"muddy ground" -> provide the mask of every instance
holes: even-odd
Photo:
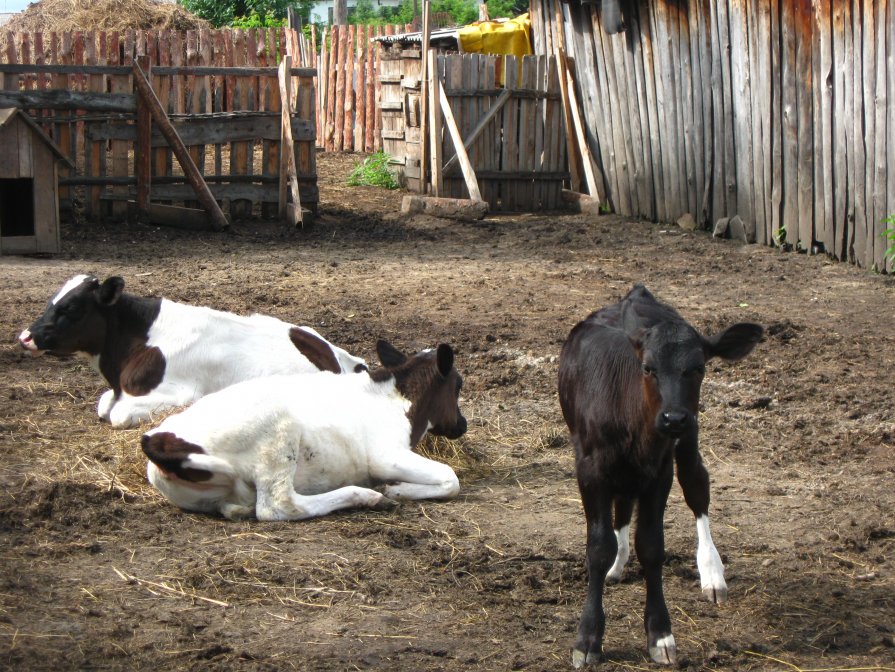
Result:
[[[713,479],[712,521],[715,540],[727,567],[730,601],[720,607],[702,600],[695,565],[695,527],[676,484],[667,511],[665,587],[683,670],[895,669],[895,282],[827,259],[714,240],[707,234],[609,216],[533,214],[466,223],[397,216],[401,193],[342,186],[352,158],[320,157],[322,213],[314,229],[291,234],[270,223],[239,224],[231,234],[199,234],[139,225],[65,225],[62,254],[52,258],[0,258],[0,484],[0,666],[11,669],[391,670],[566,670],[584,593],[584,527],[569,445],[555,394],[557,359],[564,337],[577,321],[641,281],[707,333],[744,319],[765,324],[768,336],[748,359],[736,364],[711,364],[702,392],[701,449]],[[471,428],[459,442],[428,442],[423,450],[455,465],[463,492],[457,501],[408,503],[388,512],[352,511],[304,523],[235,522],[177,511],[146,485],[138,430],[114,431],[97,420],[94,407],[104,382],[79,359],[27,358],[13,343],[63,281],[79,272],[124,275],[131,291],[246,313],[258,311],[315,327],[335,342],[372,361],[379,336],[409,351],[445,341],[454,344],[465,380],[462,404]],[[622,583],[607,590],[606,670],[651,669],[642,628],[643,585],[635,559]]]

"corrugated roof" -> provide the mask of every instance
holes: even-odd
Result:
[[[412,43],[422,43],[422,35],[421,31],[410,32],[392,35],[386,35],[374,37],[374,41],[386,43],[397,43],[401,42]],[[451,39],[456,40],[458,27],[452,28],[441,28],[430,31],[430,42]]]

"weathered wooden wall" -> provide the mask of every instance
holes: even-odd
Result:
[[[134,156],[136,98],[131,73],[133,59],[146,56],[152,65],[152,86],[214,194],[234,216],[247,216],[259,205],[264,215],[275,216],[277,210],[280,156],[280,98],[276,67],[285,53],[312,53],[308,48],[301,49],[302,37],[287,29],[254,29],[250,30],[88,32],[53,34],[6,33],[0,68],[0,105],[20,107],[29,111],[76,166],[76,172],[60,171],[60,198],[66,203],[73,199],[72,187],[84,188],[83,205],[87,216],[123,216],[135,185]],[[293,129],[297,167],[303,206],[313,209],[318,199],[316,182],[314,69],[293,67]],[[193,203],[193,195],[166,142],[159,135],[153,139],[153,200]]]
[[[754,229],[757,242],[825,252],[868,268],[893,270],[891,260],[886,266],[883,218],[895,212],[895,86],[895,0],[632,0],[622,3],[628,31],[609,36],[599,24],[599,5],[581,4],[580,0],[531,0],[535,53],[551,53],[561,41],[574,61],[576,79],[590,134],[589,144],[602,169],[609,200],[616,211],[670,222],[689,212],[707,228],[723,217],[738,215]]]

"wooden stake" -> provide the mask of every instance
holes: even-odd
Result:
[[[441,81],[439,73],[435,66],[437,56],[429,49],[428,57],[429,61],[428,67],[432,84],[430,91],[431,95],[431,128],[430,132],[431,142],[431,176],[432,190],[435,196],[439,197],[443,195],[443,187],[442,152],[443,146],[442,131],[442,122],[440,102],[440,89]]]
[[[147,102],[141,96],[137,98],[137,138],[135,156],[136,192],[137,221],[141,223],[148,223],[150,219],[151,168],[152,158],[151,142],[152,130],[151,122],[152,118],[150,108]],[[141,56],[138,61],[144,69],[148,79],[150,75],[151,60],[146,56]]]
[[[279,213],[280,218],[295,226],[302,225],[303,219],[295,158],[295,152],[291,126],[291,56],[286,55],[279,66],[279,83],[281,102],[281,151]],[[292,209],[288,208],[286,196],[286,185],[287,181],[292,197]]]
[[[580,151],[583,167],[589,195],[601,201],[603,200],[595,172],[592,156],[588,145],[579,111],[573,76],[564,50],[560,47],[558,51],[560,61],[561,79],[565,79],[567,85],[568,101],[578,147]]]

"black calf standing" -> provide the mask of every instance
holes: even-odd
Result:
[[[761,325],[738,323],[709,338],[701,335],[672,308],[657,301],[647,289],[638,285],[619,303],[601,309],[573,328],[562,350],[559,371],[559,398],[576,453],[576,472],[587,523],[588,590],[572,658],[574,667],[600,661],[605,622],[602,600],[605,579],[619,579],[628,557],[628,532],[634,506],[639,506],[635,548],[646,578],[645,625],[650,656],[657,663],[674,664],[676,647],[663,594],[661,572],[664,559],[663,516],[676,462],[678,478],[687,503],[695,515],[698,539],[697,561],[704,595],[718,603],[727,598],[722,564],[711,538],[708,519],[709,478],[698,450],[698,403],[707,360],[716,356],[735,361],[748,355],[764,334]]]

